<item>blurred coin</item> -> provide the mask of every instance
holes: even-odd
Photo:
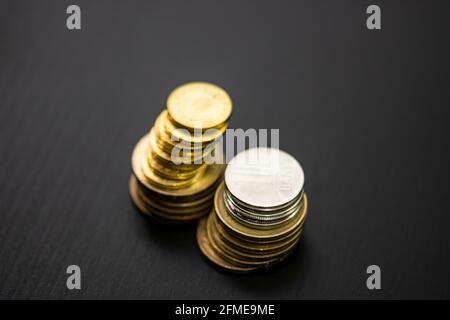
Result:
[[[175,89],[169,96],[167,100],[167,109],[170,116],[179,126],[188,128],[192,130],[195,128],[213,128],[221,125],[227,121],[231,115],[232,107],[232,103],[230,98],[224,90],[217,86],[209,83],[199,82],[194,82],[183,85]]]
[[[149,183],[143,171],[142,165],[143,157],[145,157],[145,150],[150,140],[150,136],[146,134],[138,143],[133,151],[132,160],[132,171],[142,185],[149,189],[161,194],[172,196],[190,196],[201,192],[213,185],[222,174],[223,170],[223,165],[209,165],[202,176],[202,178],[194,182],[185,188],[180,189],[168,190],[163,188],[159,188]]]
[[[197,230],[197,242],[202,252],[208,259],[211,262],[216,266],[225,270],[231,271],[239,273],[244,273],[252,271],[258,269],[255,267],[240,267],[228,262],[219,256],[213,248],[211,243],[208,238],[207,229],[207,218],[203,218],[199,223]]]

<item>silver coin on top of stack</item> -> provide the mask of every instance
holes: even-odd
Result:
[[[197,230],[197,241],[202,252],[213,264],[229,271],[238,272],[247,272],[269,267],[285,259],[297,244],[302,233],[307,214],[307,198],[304,192],[304,173],[299,163],[290,155],[278,149],[270,148],[253,148],[240,153],[231,160],[226,169],[224,182],[216,191],[213,210],[209,216],[201,221]]]
[[[253,148],[239,154],[231,160],[225,174],[225,183],[224,198],[227,209],[240,221],[251,226],[261,228],[275,226],[286,222],[298,212],[303,198],[304,174],[300,164],[291,156],[282,150],[271,148]]]

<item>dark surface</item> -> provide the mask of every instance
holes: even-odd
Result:
[[[376,1],[382,10],[382,31],[368,31],[365,26],[367,1],[131,1],[77,1],[82,10],[82,31],[68,31],[65,25],[67,1],[0,1],[0,298],[180,298],[450,298],[449,129],[449,42],[448,1]],[[130,154],[137,140],[148,130],[164,106],[166,96],[175,86],[194,79],[218,83],[231,94],[235,104],[231,128],[280,128],[281,147],[296,157],[304,167],[311,207],[305,237],[288,262],[265,275],[236,276],[221,272],[208,265],[196,246],[195,227],[173,230],[150,222],[140,216],[128,197]],[[366,290],[366,266],[377,263],[382,268],[382,290],[377,292]],[[66,290],[66,268],[73,263],[82,269],[82,291]]]

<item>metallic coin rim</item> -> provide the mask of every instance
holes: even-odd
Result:
[[[251,218],[245,217],[240,216],[240,214],[236,212],[230,212],[235,218],[239,220],[242,224],[247,226],[251,228],[257,228],[263,230],[271,230],[275,227],[283,225],[287,223],[287,222],[295,217],[297,213],[299,208],[295,208],[298,210],[289,215],[280,219],[276,220],[252,220]]]
[[[170,140],[176,143],[180,142],[184,142],[194,146],[195,147],[199,145],[204,149],[206,145],[211,143],[222,135],[226,131],[228,122],[225,122],[218,127],[202,128],[202,130],[198,132],[202,134],[198,136],[195,135],[196,131],[192,132],[187,128],[183,127],[178,127],[173,123],[173,119],[167,111],[163,111],[162,114],[166,133],[170,133],[177,140]],[[187,130],[189,133],[185,134]]]
[[[147,202],[148,199],[143,196],[139,190],[139,186],[136,180],[133,180],[134,175],[130,180],[130,192],[132,199],[135,203],[138,208],[144,213],[152,217],[160,218],[163,222],[168,221],[174,221],[187,222],[197,220],[208,214],[210,212],[210,208],[203,208],[191,214],[179,214],[167,212],[154,207]]]
[[[197,205],[188,206],[184,207],[176,207],[166,206],[162,203],[158,203],[158,201],[153,198],[146,197],[142,192],[137,191],[141,199],[144,203],[149,209],[153,209],[155,210],[171,216],[177,216],[181,217],[185,216],[188,217],[192,216],[196,216],[200,214],[201,211],[202,215],[204,212],[208,213],[213,205],[211,197],[207,199],[201,203]]]
[[[155,173],[150,167],[146,158],[142,158],[141,163],[141,169],[144,176],[148,182],[156,187],[167,189],[177,189],[186,187],[194,183],[195,175],[192,179],[186,180],[181,180],[167,179],[160,176]]]
[[[141,191],[148,197],[161,199],[163,201],[175,203],[192,202],[202,199],[207,196],[212,194],[213,196],[217,186],[221,183],[220,178],[215,181],[212,185],[198,193],[190,195],[180,195],[182,196],[176,195],[177,196],[171,195],[163,194],[154,190],[147,188],[146,185],[142,184],[137,176],[137,181],[139,185]]]
[[[253,260],[249,259],[247,260],[244,256],[240,256],[237,252],[233,252],[212,230],[211,227],[210,219],[208,219],[207,224],[207,231],[208,239],[212,245],[218,255],[222,257],[224,260],[228,260],[230,263],[235,264],[242,266],[254,266],[260,268],[274,263],[279,259],[275,258],[258,260],[257,258]]]
[[[222,222],[230,229],[238,233],[243,234],[249,237],[258,238],[266,238],[279,237],[288,233],[298,225],[305,221],[307,214],[308,202],[306,192],[304,195],[303,205],[299,209],[299,211],[295,218],[289,221],[285,224],[272,229],[256,229],[245,226],[237,222],[231,214],[227,211],[221,195],[224,187],[224,182],[222,182],[216,191],[215,195],[214,204],[217,215]]]
[[[226,188],[224,188],[223,196],[225,205],[228,211],[234,216],[242,222],[254,227],[265,227],[263,228],[271,227],[282,224],[286,222],[290,219],[294,217],[296,213],[302,204],[303,198],[303,194],[290,208],[286,208],[284,212],[273,213],[269,214],[267,211],[263,214],[254,211],[252,212],[239,206],[234,203],[232,199],[228,196]]]
[[[304,224],[300,225],[290,233],[281,238],[270,239],[266,239],[266,241],[255,241],[251,238],[247,238],[241,235],[233,233],[233,231],[226,228],[218,219],[215,213],[212,218],[214,220],[216,229],[218,229],[221,235],[222,235],[227,239],[235,245],[238,246],[244,250],[249,247],[255,250],[259,250],[263,251],[267,248],[271,248],[275,249],[281,247],[290,242],[294,240],[296,235],[300,230],[304,228]]]
[[[150,198],[155,202],[161,205],[161,206],[170,208],[175,210],[176,209],[185,209],[199,207],[209,202],[212,204],[214,195],[213,192],[211,192],[206,194],[202,197],[198,199],[191,201],[187,199],[186,198],[184,202],[177,202],[162,198],[155,195],[146,195],[144,192],[143,194],[146,198]]]
[[[207,235],[206,224],[208,217],[204,217],[206,218],[201,219],[197,227],[196,237],[197,239],[197,243],[201,251],[206,258],[210,262],[215,266],[219,268],[230,272],[241,273],[248,273],[257,270],[257,267],[242,267],[236,266],[224,260],[219,256],[217,254],[212,248]]]
[[[201,156],[197,158],[192,158],[188,155],[184,156],[179,156],[174,159],[172,158],[172,154],[167,153],[159,147],[158,142],[156,135],[155,128],[153,127],[150,132],[150,140],[149,140],[152,151],[160,158],[165,161],[171,163],[175,163],[172,161],[176,160],[176,161],[192,167],[197,167],[201,165],[201,163],[197,164],[196,161],[200,161],[204,158],[202,153]],[[183,161],[188,159],[189,163],[187,164],[183,163]]]
[[[274,215],[275,212],[279,212],[287,209],[292,207],[297,201],[301,201],[304,193],[304,187],[300,192],[295,198],[288,202],[284,204],[279,206],[269,207],[256,207],[243,202],[234,196],[227,188],[226,183],[225,184],[225,189],[224,193],[227,193],[227,197],[229,197],[238,207],[243,208],[251,212],[256,212],[261,215]]]
[[[247,252],[247,250],[240,250],[240,246],[238,249],[232,245],[228,244],[225,239],[221,237],[221,233],[215,227],[214,221],[210,215],[208,222],[208,228],[215,238],[215,240],[221,242],[224,248],[225,246],[227,250],[229,250],[231,254],[238,258],[248,259],[252,259],[256,260],[260,262],[264,261],[266,262],[270,260],[276,259],[280,256],[291,250],[295,247],[299,240],[302,234],[303,229],[299,229],[297,233],[293,235],[293,237],[290,241],[286,242],[284,246],[281,246],[273,250],[258,250],[250,252]],[[251,248],[245,248],[249,251],[251,251]]]
[[[131,179],[130,180],[130,191],[129,193],[132,200],[132,201],[139,211],[143,214],[162,224],[177,225],[190,223],[201,218],[201,217],[194,219],[183,220],[177,219],[178,220],[171,219],[157,215],[150,211],[142,202],[143,200],[139,198],[139,196],[136,191],[137,185],[133,185],[134,182],[132,180],[134,176],[132,175]]]
[[[149,138],[148,134],[141,138],[134,148],[132,155],[132,169],[133,173],[142,185],[143,185],[148,189],[161,194],[174,197],[193,196],[206,190],[216,182],[221,176],[223,172],[223,165],[216,164],[208,166],[203,175],[201,181],[197,181],[186,188],[178,190],[165,190],[154,186],[148,183],[145,179],[145,177],[142,173],[140,164],[142,156],[144,156],[144,149],[147,145]]]
[[[163,178],[171,180],[183,181],[192,179],[198,174],[197,170],[202,170],[202,166],[198,169],[191,171],[186,171],[174,170],[167,166],[164,166],[157,161],[153,158],[148,158],[145,160],[147,160],[149,167],[155,171],[155,174]]]

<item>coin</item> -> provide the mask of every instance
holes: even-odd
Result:
[[[210,211],[212,206],[210,197],[205,198],[208,200],[198,204],[193,204],[187,205],[183,207],[175,207],[168,204],[164,202],[161,202],[155,199],[146,197],[142,199],[146,206],[157,211],[164,212],[171,215],[176,216],[188,216],[197,215],[198,212]]]
[[[293,217],[295,215],[299,208],[303,199],[303,193],[299,194],[297,198],[290,202],[288,207],[284,207],[281,209],[276,209],[271,211],[265,210],[261,212],[251,207],[245,206],[232,196],[225,187],[224,189],[223,196],[225,205],[230,213],[232,214],[243,223],[252,226],[252,227],[263,228],[271,227],[282,224]]]
[[[186,180],[193,179],[195,175],[199,174],[199,170],[202,170],[201,166],[198,170],[186,171],[181,171],[172,169],[171,167],[162,165],[161,163],[152,158],[149,158],[145,160],[147,160],[148,164],[155,174],[163,178],[174,180]]]
[[[142,159],[145,155],[145,149],[149,142],[150,137],[146,134],[138,143],[133,151],[132,160],[132,169],[134,174],[141,183],[147,188],[155,191],[161,194],[172,196],[187,196],[202,192],[210,186],[222,175],[223,169],[223,165],[218,164],[210,165],[208,167],[200,180],[193,183],[186,188],[170,190],[165,190],[161,188],[158,188],[150,184],[143,173],[141,165],[142,163]]]
[[[130,179],[130,194],[133,201],[140,210],[143,213],[155,219],[160,222],[173,224],[188,223],[201,217],[208,213],[211,209],[211,201],[207,201],[198,206],[193,206],[189,208],[174,208],[168,207],[160,203],[159,204],[144,196],[138,185],[136,178],[133,175]]]
[[[164,129],[166,132],[170,132],[172,144],[176,144],[180,142],[186,143],[194,148],[205,147],[205,145],[213,141],[219,137],[223,134],[227,127],[227,122],[218,127],[199,127],[199,131],[194,129],[194,132],[191,132],[187,129],[178,127],[174,124],[172,119],[166,111],[161,114],[162,119],[161,120],[164,124]]]
[[[267,241],[262,242],[260,241],[254,241],[251,239],[240,236],[237,236],[230,233],[218,222],[215,214],[210,217],[215,228],[219,234],[224,240],[226,242],[242,251],[253,252],[270,251],[277,250],[291,243],[297,239],[298,234],[302,232],[304,226],[300,226],[296,229],[289,235],[284,238],[280,239],[270,239]]]
[[[208,223],[208,229],[217,244],[218,242],[222,248],[230,255],[234,256],[236,258],[241,259],[241,263],[246,263],[243,261],[254,261],[265,262],[262,264],[266,264],[273,259],[275,259],[279,256],[292,249],[297,243],[299,239],[298,234],[292,241],[286,242],[283,246],[273,247],[266,247],[263,249],[256,249],[252,247],[248,247],[244,250],[238,245],[237,247],[233,244],[237,242],[229,242],[222,234],[217,231],[216,226],[211,218],[209,218]]]
[[[173,91],[169,96],[167,100],[167,109],[170,116],[176,123],[183,127],[191,129],[200,128],[212,128],[220,126],[228,120],[231,115],[232,107],[232,103],[230,98],[224,90],[217,86],[209,83],[199,82],[195,82],[180,86]]]
[[[240,153],[233,158],[228,165],[225,175],[225,181],[227,188],[233,196],[250,205],[256,207],[273,207],[280,206],[292,200],[300,193],[303,188],[304,180],[304,173],[299,163],[290,155],[283,151],[273,148],[252,148]]]
[[[186,180],[180,180],[166,179],[157,175],[149,166],[148,162],[146,158],[141,158],[141,169],[143,174],[145,175],[146,181],[151,184],[158,188],[165,189],[177,189],[191,185],[194,181],[192,179]]]
[[[294,218],[284,225],[278,226],[272,229],[263,229],[251,228],[236,221],[226,208],[223,200],[223,196],[221,196],[221,192],[223,192],[224,184],[222,183],[218,188],[215,197],[214,206],[215,204],[215,211],[221,222],[234,232],[247,236],[245,237],[262,239],[267,238],[276,238],[281,237],[294,229],[306,220],[307,210],[307,198],[305,193],[304,197],[303,204],[299,209],[298,214]]]
[[[256,270],[256,267],[242,267],[234,265],[221,258],[212,247],[212,245],[208,239],[207,230],[207,218],[203,218],[199,223],[197,230],[197,240],[199,247],[202,252],[208,259],[211,262],[218,267],[223,269],[229,271],[240,273],[245,273]]]
[[[136,177],[132,176],[130,179],[130,195],[132,200],[135,205],[139,210],[139,211],[157,221],[164,224],[178,224],[180,223],[175,220],[171,219],[166,219],[152,213],[145,205],[142,197],[138,192],[139,188],[137,182],[138,181],[132,180]]]

